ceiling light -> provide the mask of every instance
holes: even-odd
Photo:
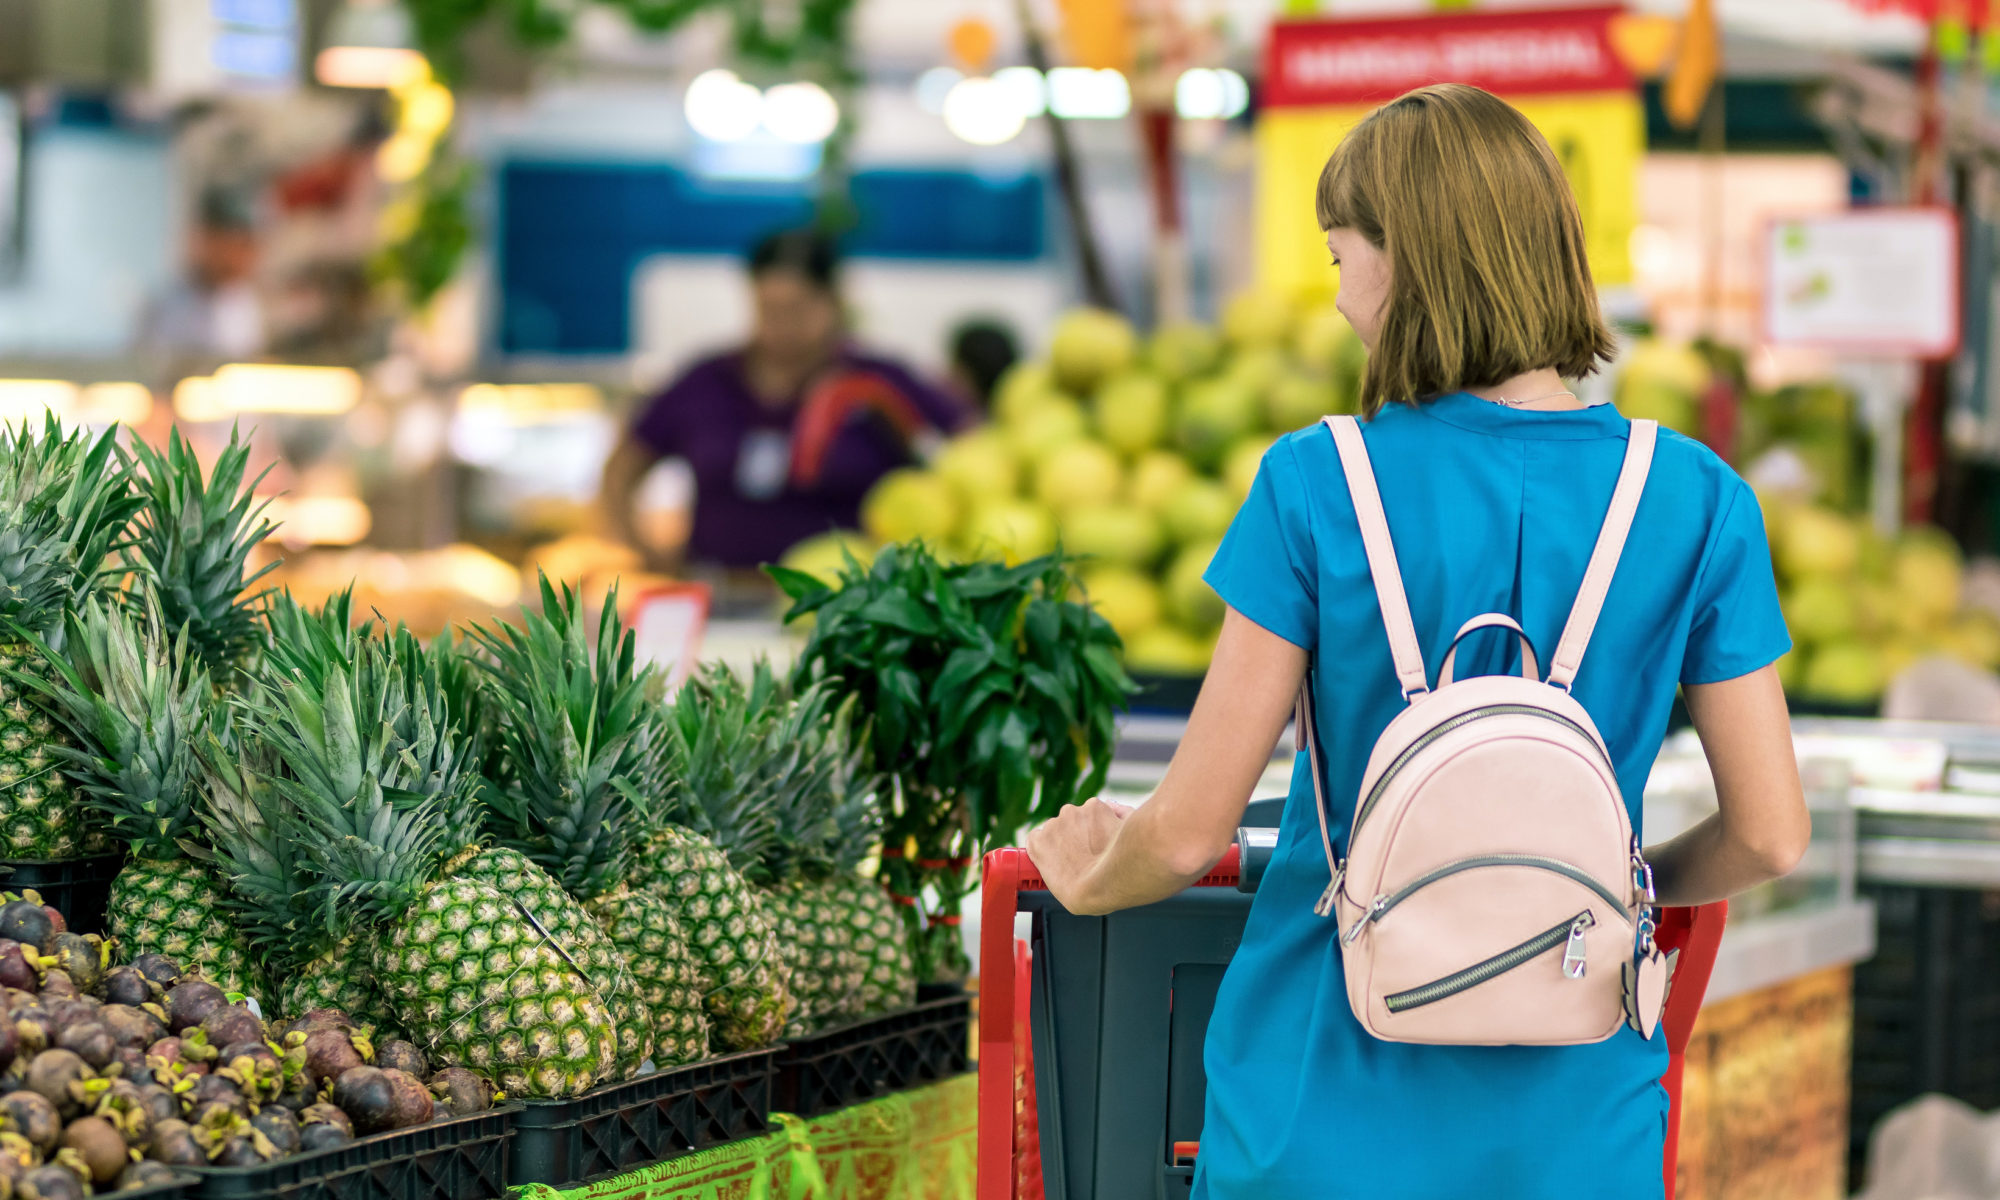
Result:
[[[91,385],[83,389],[77,409],[77,418],[84,423],[94,425],[124,424],[130,426],[144,424],[151,416],[155,402],[151,390],[143,384],[132,382],[105,382]]]
[[[953,87],[945,102],[942,115],[947,128],[957,137],[973,145],[989,146],[1002,144],[1017,136],[1025,125],[1025,118],[1018,103],[1007,87],[986,76],[963,79]]]
[[[213,376],[192,376],[183,379],[175,386],[172,397],[173,410],[177,419],[191,423],[206,423],[227,419],[230,415],[229,410],[223,405]]]
[[[71,382],[55,380],[11,379],[0,381],[0,425],[39,425],[45,413],[53,413],[60,418],[69,416],[78,394],[77,386]]]
[[[260,364],[230,364],[219,369],[213,379],[220,406],[228,413],[263,412],[329,416],[342,415],[352,410],[361,399],[362,383],[359,374],[347,368]]]
[[[1119,119],[1128,115],[1131,107],[1130,87],[1126,77],[1117,70],[1062,67],[1048,71],[1049,105],[1056,116],[1068,119]]]
[[[1016,66],[1001,69],[992,76],[994,82],[1004,88],[1027,120],[1044,115],[1048,105],[1048,86],[1044,75],[1032,66]]]
[[[429,69],[423,56],[416,48],[415,29],[408,12],[395,0],[347,0],[327,24],[324,47],[315,60],[316,78],[327,87],[394,88],[408,83]]]
[[[757,129],[763,117],[764,97],[758,88],[741,80],[732,71],[713,69],[697,76],[690,84],[685,97],[685,115],[691,128],[700,136],[711,141],[731,142],[746,138]]]
[[[834,132],[838,125],[840,114],[837,102],[825,89],[812,82],[792,82],[773,87],[762,96],[762,123],[764,128],[781,140],[795,144],[806,145],[822,142]]]

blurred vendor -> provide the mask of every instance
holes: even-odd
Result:
[[[694,564],[749,569],[774,561],[800,540],[838,528],[855,528],[861,499],[881,475],[915,460],[923,442],[957,430],[972,417],[964,403],[893,361],[863,353],[845,339],[835,250],[829,240],[813,232],[786,232],[762,241],[748,260],[755,323],[745,346],[695,363],[663,392],[644,404],[607,463],[602,500],[611,533],[637,547],[633,510],[636,488],[656,463],[672,456],[690,464],[696,493],[686,557]]]

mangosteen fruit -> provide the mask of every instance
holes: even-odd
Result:
[[[12,1065],[19,1050],[20,1041],[19,1034],[13,1023],[4,1019],[0,1019],[0,1071],[4,1071]]]
[[[4,1115],[9,1130],[23,1137],[43,1155],[53,1152],[59,1141],[62,1130],[62,1120],[58,1109],[45,1097],[33,1091],[19,1090],[0,1096],[0,1115]]]
[[[102,994],[108,1004],[136,1007],[150,1002],[164,995],[164,990],[138,970],[128,965],[116,967],[106,973],[101,985]]]
[[[207,1155],[195,1137],[192,1126],[176,1117],[154,1122],[151,1145],[148,1154],[152,1160],[175,1166],[202,1166],[207,1164]]]
[[[492,1106],[493,1088],[483,1077],[465,1068],[451,1067],[438,1072],[430,1078],[430,1090],[447,1112],[454,1116],[464,1116],[489,1110]]]
[[[0,941],[0,986],[31,993],[38,989],[40,982],[39,972],[28,956],[29,951],[19,943],[9,939]]]
[[[296,1116],[285,1108],[267,1104],[251,1117],[251,1125],[276,1148],[280,1155],[296,1153],[300,1149],[301,1126]]]
[[[147,1160],[127,1164],[118,1181],[118,1190],[135,1190],[170,1185],[180,1182],[180,1177],[166,1164]]]
[[[18,1044],[17,1057],[28,1059],[54,1043],[57,1031],[55,1023],[47,1010],[38,1004],[20,1006],[12,1011],[13,1024]]]
[[[337,1128],[351,1137],[354,1132],[354,1126],[348,1115],[334,1103],[316,1102],[300,1112],[300,1120],[303,1127],[308,1128],[318,1125],[329,1125]]]
[[[154,1083],[137,1087],[137,1094],[140,1102],[154,1126],[164,1121],[178,1118],[183,1114],[180,1098],[169,1088]]]
[[[61,933],[68,931],[67,920],[59,909],[51,905],[43,904],[44,911],[49,918],[56,932]]]
[[[260,1165],[267,1161],[258,1151],[251,1138],[240,1136],[228,1136],[223,1139],[211,1161],[212,1165],[220,1167],[250,1167]]]
[[[100,1022],[83,1022],[67,1026],[57,1037],[58,1048],[74,1052],[94,1070],[102,1070],[114,1060],[118,1046],[110,1033]]]
[[[304,1126],[300,1135],[300,1151],[307,1152],[323,1150],[348,1144],[354,1140],[354,1135],[350,1132],[334,1125],[322,1123]]]
[[[70,1123],[65,1129],[61,1141],[62,1146],[77,1151],[88,1170],[91,1184],[101,1187],[117,1179],[129,1161],[129,1147],[122,1133],[109,1121],[100,1117],[86,1117]]]
[[[393,1090],[392,1128],[406,1128],[426,1123],[431,1120],[435,1112],[434,1099],[419,1077],[394,1068],[381,1068],[382,1074],[388,1078]]]
[[[238,1082],[218,1074],[208,1074],[196,1079],[194,1088],[188,1093],[189,1101],[197,1105],[213,1101],[222,1101],[240,1105],[244,1102],[243,1092]]]
[[[49,1101],[66,1119],[74,1117],[82,1106],[73,1086],[93,1077],[91,1070],[80,1056],[66,1049],[52,1048],[40,1053],[30,1062],[26,1076],[27,1088]]]
[[[352,1031],[359,1027],[343,1011],[327,1008],[312,1009],[286,1025],[283,1031],[288,1035],[293,1033],[308,1034],[329,1029]]]
[[[375,1065],[385,1069],[398,1069],[420,1079],[430,1074],[427,1058],[418,1047],[408,1041],[391,1039],[375,1046]]]
[[[181,969],[175,961],[161,954],[147,953],[135,957],[128,965],[162,989],[169,989],[183,981]]]
[[[83,992],[94,992],[101,982],[106,970],[103,939],[65,932],[56,932],[51,939],[46,952],[57,960],[54,965],[65,971]]]
[[[39,1155],[30,1147],[23,1146],[0,1150],[0,1196],[10,1200],[17,1195],[20,1182],[33,1163],[39,1162]]]
[[[229,1006],[227,998],[220,988],[204,980],[188,980],[175,986],[168,991],[165,998],[170,1030],[176,1034],[200,1025],[212,1012]]]
[[[368,1134],[396,1127],[396,1087],[386,1072],[374,1067],[360,1066],[349,1069],[337,1078],[334,1085],[334,1101],[352,1120],[357,1133]]]
[[[86,1193],[83,1179],[74,1171],[65,1166],[46,1165],[27,1171],[20,1183],[17,1194],[25,1200],[84,1200]]]
[[[116,1045],[142,1051],[168,1034],[164,1024],[142,1007],[119,1004],[106,1004],[98,1012],[98,1022],[109,1032]]]
[[[339,1078],[347,1071],[367,1065],[363,1055],[354,1045],[351,1035],[347,1030],[328,1028],[309,1033],[304,1044],[306,1072],[316,1083]]]
[[[40,987],[40,995],[46,999],[65,999],[78,997],[80,992],[72,978],[62,969],[51,969],[44,973]]]
[[[55,921],[41,904],[17,898],[0,906],[0,936],[43,951],[57,932]]]
[[[225,1044],[219,1054],[218,1062],[225,1064],[234,1065],[238,1059],[247,1057],[253,1060],[260,1066],[278,1067],[282,1064],[278,1053],[264,1040],[244,1040]]]
[[[220,1047],[246,1042],[263,1042],[265,1034],[263,1023],[244,1005],[229,1005],[212,1010],[201,1022],[200,1027],[210,1045]]]

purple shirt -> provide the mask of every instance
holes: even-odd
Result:
[[[763,403],[751,391],[744,376],[741,352],[730,352],[699,361],[641,410],[633,429],[636,438],[664,457],[683,457],[692,467],[697,491],[689,548],[691,559],[732,567],[754,567],[774,561],[798,541],[839,528],[855,528],[861,499],[882,474],[914,461],[908,444],[890,421],[866,411],[847,418],[827,445],[813,481],[802,484],[791,470],[793,432],[802,397],[777,407]],[[970,412],[954,397],[921,381],[898,363],[844,349],[836,359],[837,368],[871,374],[889,385],[928,426],[949,434],[968,422]]]

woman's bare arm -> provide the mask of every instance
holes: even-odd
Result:
[[[1068,809],[1029,836],[1026,847],[1053,894],[1074,913],[1106,913],[1164,900],[1200,879],[1228,849],[1256,784],[1289,717],[1307,665],[1307,651],[1262,628],[1232,609],[1228,612],[1217,649],[1183,737],[1160,787],[1146,803],[1133,811],[1098,802]]]
[[[1788,873],[1806,852],[1811,832],[1810,816],[1805,805],[1785,700],[1775,667],[1767,667],[1734,680],[1683,687],[1683,693],[1714,778],[1720,811],[1677,837],[1647,850],[1661,904],[1692,905],[1722,899]]]
[[[628,431],[621,435],[604,467],[599,506],[604,532],[607,537],[643,551],[647,548],[637,531],[634,513],[635,496],[639,485],[662,457],[651,446]]]

